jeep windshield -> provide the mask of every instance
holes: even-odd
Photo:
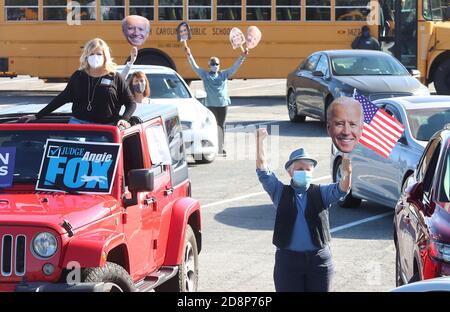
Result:
[[[113,135],[107,132],[77,131],[34,130],[33,131],[25,130],[14,131],[0,131],[0,148],[16,147],[13,179],[13,183],[36,183],[38,176],[45,146],[47,139],[68,140],[82,142],[98,142],[109,143],[113,142]]]

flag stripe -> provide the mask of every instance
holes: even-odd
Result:
[[[379,139],[381,134],[375,133],[366,128],[363,130],[363,134],[360,139],[363,138],[364,138],[367,140],[375,142],[379,145],[386,149],[388,151],[389,151],[393,148],[394,144],[389,144]]]
[[[360,143],[365,146],[372,150],[373,150],[382,156],[386,158],[389,156],[389,153],[382,149],[379,149],[376,145],[376,144],[371,141],[360,140]]]
[[[376,121],[377,123],[382,124],[385,128],[386,131],[390,131],[388,132],[395,136],[400,136],[403,131],[404,130],[399,131],[395,128],[393,128],[392,123],[391,121],[387,121],[382,118],[381,119],[382,113],[377,113],[373,120],[371,121]]]
[[[380,109],[363,96],[355,93],[354,98],[361,104],[364,115],[364,120],[363,131],[360,139],[360,143],[384,157],[387,158],[391,152],[404,130],[404,126],[400,123],[397,120],[382,109]]]
[[[370,124],[372,128],[382,136],[384,140],[388,142],[392,142],[394,145],[399,137],[390,133],[389,132],[385,126],[386,125],[381,124],[376,120],[374,119]]]
[[[398,132],[402,132],[404,130],[404,126],[398,121],[394,118],[388,114],[383,110],[379,110],[380,114],[380,117],[386,120],[387,121],[389,121],[392,126],[396,128]]]

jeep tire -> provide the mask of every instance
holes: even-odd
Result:
[[[110,283],[114,285],[111,291],[121,292],[132,292],[137,290],[129,274],[124,268],[117,264],[111,262],[107,262],[104,266],[100,267],[90,268],[86,268],[82,270],[81,274],[81,278],[82,282],[89,283],[101,283],[99,282]]]
[[[183,247],[183,254],[182,263],[178,267],[178,271],[176,275],[172,278],[163,284],[157,287],[155,291],[168,292],[193,292],[197,291],[198,285],[198,253],[197,244],[196,240],[195,235],[190,225],[187,225],[185,239]]]

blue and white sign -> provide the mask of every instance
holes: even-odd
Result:
[[[12,186],[13,182],[13,178],[15,162],[16,147],[1,147],[0,150],[0,188],[8,187]]]
[[[84,142],[48,139],[46,145],[39,173],[39,178],[36,186],[36,190],[47,191],[62,191],[62,189],[74,191],[82,193],[106,194],[110,194],[111,192],[116,170],[120,148],[120,144],[110,143]]]

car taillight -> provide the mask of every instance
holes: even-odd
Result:
[[[447,262],[450,262],[450,245],[441,242],[435,241],[431,241],[429,248],[429,252],[430,256],[439,260]]]

